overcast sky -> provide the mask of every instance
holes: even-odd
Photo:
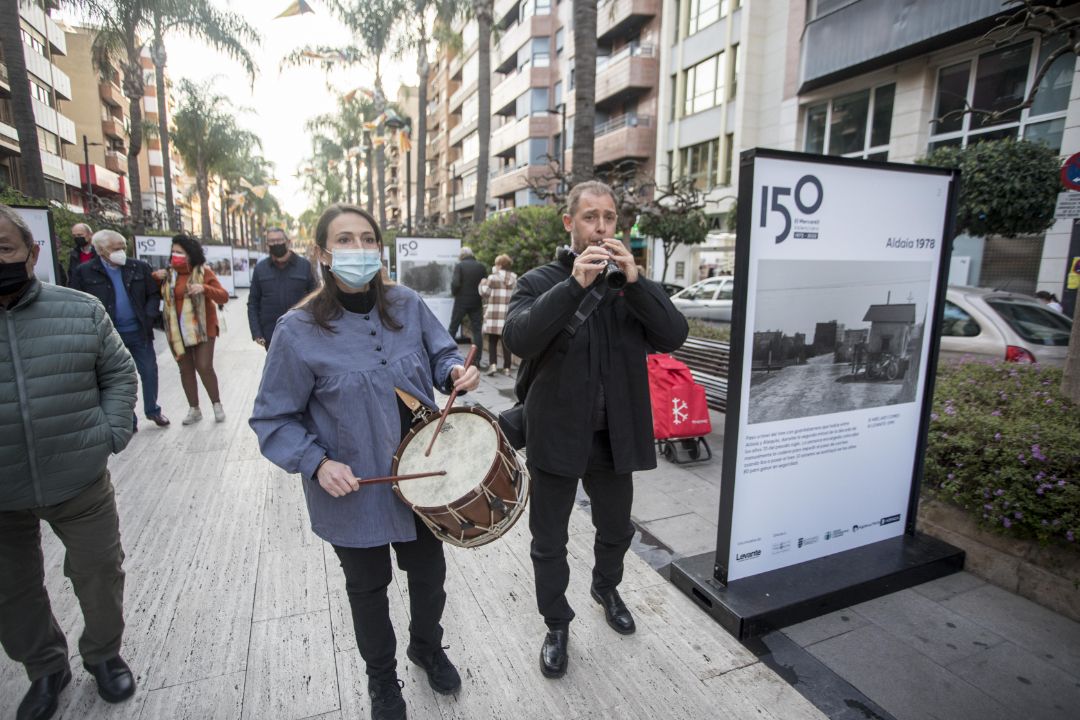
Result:
[[[279,185],[271,189],[286,211],[297,217],[310,203],[295,172],[310,150],[310,141],[303,124],[309,117],[335,109],[337,93],[343,93],[360,86],[373,87],[374,73],[358,66],[335,72],[328,77],[333,90],[327,89],[327,75],[320,67],[294,67],[279,71],[280,60],[295,48],[307,45],[343,46],[350,43],[350,34],[339,25],[318,0],[308,0],[316,13],[274,20],[276,16],[290,4],[290,0],[215,0],[219,6],[241,14],[263,36],[262,46],[250,49],[260,70],[253,87],[239,64],[185,37],[168,37],[166,41],[168,56],[167,72],[174,81],[184,77],[198,82],[217,75],[217,88],[237,105],[251,110],[239,118],[240,123],[262,137],[264,156],[275,164]],[[407,57],[402,60],[383,62],[383,84],[388,97],[395,98],[399,84],[417,84],[415,57]]]
[[[930,284],[930,262],[806,261],[767,260],[759,262],[758,285],[755,313],[755,332],[781,330],[790,335],[799,332],[806,333],[807,343],[813,342],[816,323],[836,320],[851,330],[870,326],[862,320],[871,304],[897,304],[914,302],[916,306],[916,322],[923,322]]]

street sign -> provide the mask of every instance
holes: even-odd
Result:
[[[1055,219],[1080,219],[1080,192],[1072,191],[1059,192],[1055,210]]]
[[[1080,153],[1075,153],[1067,159],[1061,170],[1061,180],[1063,185],[1070,190],[1080,191]]]

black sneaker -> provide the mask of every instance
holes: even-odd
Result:
[[[443,648],[437,649],[432,655],[422,656],[410,645],[407,649],[408,658],[426,671],[430,686],[437,692],[444,695],[456,693],[461,688],[461,680],[458,671],[448,658]]]
[[[381,680],[369,679],[368,692],[371,703],[371,720],[406,720],[406,706],[401,691],[404,683],[396,677]]]

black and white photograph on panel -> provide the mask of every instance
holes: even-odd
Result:
[[[918,383],[931,275],[930,262],[913,262],[760,260],[755,305],[749,411],[749,424],[753,424],[914,402]]]

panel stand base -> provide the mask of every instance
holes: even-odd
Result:
[[[713,578],[715,551],[683,558],[671,564],[671,581],[733,635],[742,640],[960,571],[964,563],[964,551],[924,534],[916,533],[886,540],[803,563],[731,582],[726,587]]]

